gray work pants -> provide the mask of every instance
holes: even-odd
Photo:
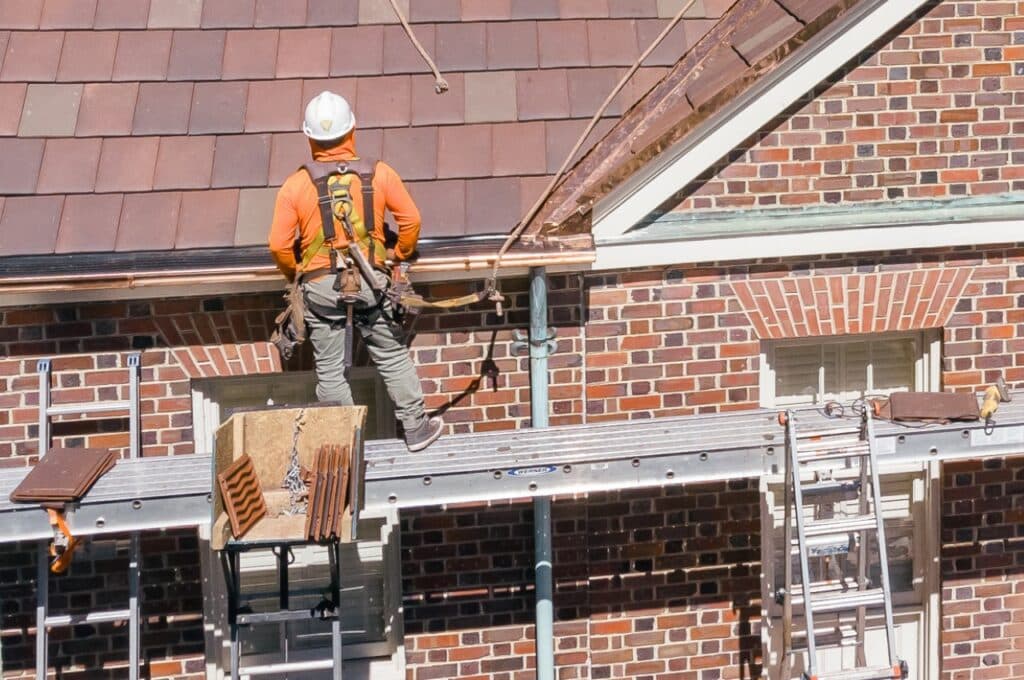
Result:
[[[356,307],[357,312],[353,322],[382,378],[395,408],[397,417],[407,432],[419,426],[425,417],[423,396],[419,379],[399,330],[387,322],[392,312],[392,302],[385,298],[382,304],[383,313],[371,309],[376,305],[373,292],[363,280]],[[315,313],[307,307],[306,316],[309,338],[313,345],[317,383],[316,393],[319,401],[334,401],[349,405],[353,404],[352,392],[345,375],[345,329],[346,307],[338,302],[339,293],[333,290],[335,277],[328,275],[302,285],[307,303],[314,303],[320,307]],[[382,273],[375,271],[379,284],[386,285],[389,279]]]

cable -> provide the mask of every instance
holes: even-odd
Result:
[[[410,40],[421,56],[433,73],[435,80],[435,92],[439,95],[449,90],[449,85],[445,78],[443,77],[435,63],[422,45],[418,40],[416,36],[399,6],[397,0],[389,0],[391,6]]]

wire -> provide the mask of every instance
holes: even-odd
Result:
[[[416,36],[399,6],[397,0],[389,0],[392,8],[410,40],[421,56],[433,73],[435,80],[435,92],[439,95],[449,90],[449,85],[445,78],[443,77],[435,63],[419,41]]]

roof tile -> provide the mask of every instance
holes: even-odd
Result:
[[[495,125],[492,130],[493,146],[493,174],[497,176],[542,174],[546,172],[546,155],[545,126],[544,122],[511,123]]]
[[[285,179],[301,166],[311,160],[309,143],[305,135],[299,132],[281,133],[272,135],[268,183],[275,186],[283,183]]]
[[[776,47],[784,40],[798,31],[802,26],[794,18],[777,4],[773,2],[766,5],[750,19],[751,29],[733,38],[734,47],[748,63],[754,63]]]
[[[463,74],[459,73],[445,74],[450,89],[439,96],[434,89],[434,76],[413,76],[411,85],[412,99],[412,125],[459,124],[464,123],[465,101],[465,87]]]
[[[131,134],[135,108],[139,87],[138,83],[89,83],[84,85],[79,113],[75,130],[76,136],[125,135]]]
[[[621,77],[619,68],[603,68],[601,69],[572,70],[568,71],[568,80],[571,115],[575,117],[589,117],[593,115]],[[617,97],[609,106],[605,114],[609,116],[617,115],[622,112],[621,97]]]
[[[356,139],[357,143],[356,147],[357,153],[363,157],[380,159],[382,157],[383,135],[383,131],[379,129],[363,129],[357,131]]]
[[[12,32],[0,30],[0,71],[2,68],[11,34]]]
[[[239,132],[243,130],[248,87],[248,82],[201,82],[195,84],[189,122],[189,134],[198,134]]]
[[[411,4],[409,20],[413,22],[457,22],[461,20],[461,0],[431,0],[427,2],[420,1]]]
[[[37,29],[39,25],[44,0],[17,0],[0,3],[0,28],[9,29]]]
[[[279,32],[275,30],[233,30],[227,32],[223,65],[223,78],[228,79],[273,78],[276,72]]]
[[[355,0],[359,2],[358,19],[359,24],[398,23],[398,19],[389,3],[376,0]],[[409,16],[410,3],[409,0],[399,0],[399,7],[405,16]]]
[[[36,186],[44,149],[44,139],[0,138],[0,158],[5,159],[0,165],[0,194],[26,194],[33,193]]]
[[[387,76],[378,78],[362,78],[357,81],[357,98],[358,102],[357,121],[364,127],[387,127],[408,125],[411,115],[410,87],[412,82],[409,76]]]
[[[58,253],[108,252],[114,249],[123,199],[123,194],[90,194],[69,196],[65,200],[54,250]]]
[[[331,47],[331,28],[309,28],[307,29],[282,30],[280,34],[277,59],[276,76],[280,78],[301,77],[323,77],[329,74]]]
[[[182,134],[187,131],[192,97],[193,84],[189,82],[169,83],[144,83],[140,84],[133,125],[133,133],[138,135],[157,134]]]
[[[127,194],[124,198],[122,212],[114,249],[118,251],[169,250],[173,248],[180,210],[181,196],[180,192],[167,192],[163,193],[149,193]]]
[[[59,61],[64,34],[60,32],[15,32],[10,35],[0,75],[0,80],[11,81],[54,81]]]
[[[253,81],[249,85],[245,117],[245,131],[250,132],[258,132],[283,130],[288,131],[300,129],[303,104],[301,100],[302,92],[302,80],[283,80],[281,81]]]
[[[524,19],[528,18],[539,19],[557,19],[560,15],[558,0],[512,0],[510,9],[513,18],[518,19]]]
[[[330,74],[348,76],[381,74],[383,67],[383,27],[379,26],[338,27],[333,31],[330,62]]]
[[[468,125],[460,127],[441,127],[438,131],[438,177],[444,178],[486,177],[492,174],[492,130],[490,125]]]
[[[397,25],[383,27],[383,73],[417,73],[430,72],[423,59],[401,27]],[[435,53],[435,27],[431,23],[416,27],[416,35],[426,51],[430,54]]]
[[[585,21],[558,21],[556,22],[542,22],[538,24],[539,54],[541,67],[547,68],[554,67],[588,66],[588,41]]]
[[[487,24],[487,64],[489,69],[526,69],[537,68],[539,64],[538,49],[537,21],[519,21]]]
[[[545,122],[546,134],[546,141],[547,173],[555,173],[565,160],[568,153],[575,144],[577,140],[587,126],[588,121],[581,119],[569,119],[565,120],[553,120]]]
[[[94,22],[94,28],[101,29],[119,28],[123,29],[134,28],[146,28],[150,11],[150,0],[98,0]]]
[[[153,186],[155,190],[172,189],[190,189],[209,188],[211,184],[215,137],[211,136],[178,136],[161,138],[153,181]]]
[[[157,154],[159,146],[159,137],[123,137],[121,138],[108,138],[103,141],[96,181],[96,191],[101,192],[126,191],[152,191]]]
[[[255,12],[255,26],[270,26],[279,27],[304,25],[306,20],[307,6],[306,0],[257,0]]]
[[[465,73],[466,101],[466,122],[507,121],[517,120],[515,72],[510,71]]]
[[[520,195],[520,181],[516,178],[490,178],[466,181],[466,217],[468,234],[484,234],[507,233],[519,219]]]
[[[151,28],[199,28],[201,20],[203,0],[150,0],[150,13],[147,26]]]
[[[516,73],[517,103],[519,120],[527,120],[568,117],[570,111],[567,76],[565,69],[548,69],[532,71],[521,71]]]
[[[340,3],[335,0],[308,0],[306,24],[310,26],[335,26],[356,25],[358,21],[358,6],[356,2],[348,2]]]
[[[196,30],[194,31],[175,31],[173,39],[167,76],[168,80],[208,80],[217,79],[221,77],[225,42],[225,30]]]
[[[86,82],[107,81],[111,79],[118,36],[116,31],[74,31],[66,33],[56,80],[65,81],[82,81]]]
[[[22,136],[69,136],[74,134],[83,86],[79,84],[30,84],[27,89],[18,134]]]
[[[610,17],[629,17],[633,18],[652,17],[658,17],[658,0],[608,0],[609,10]]]
[[[0,136],[17,134],[22,113],[27,86],[23,83],[0,83]]]
[[[212,180],[211,186],[218,187],[266,186],[268,182],[268,173],[271,136],[267,134],[256,135],[241,135],[221,136],[217,138],[215,149]]]
[[[436,27],[436,58],[439,68],[444,71],[459,71],[483,69],[486,64],[486,31],[485,24],[480,23],[470,24],[441,24]]]
[[[255,15],[255,0],[205,0],[202,11],[201,24],[202,28],[243,28],[253,26]]]
[[[520,198],[521,199],[519,213],[520,218],[526,215],[533,205],[542,195],[551,179],[550,175],[540,176],[524,177],[520,178],[521,185]]]
[[[41,193],[89,193],[94,189],[101,144],[101,140],[97,138],[91,139],[47,139],[36,192]]]
[[[462,0],[462,21],[499,20],[507,20],[511,18],[511,4],[510,0]]]
[[[631,65],[641,53],[637,43],[636,22],[632,20],[614,19],[587,21],[590,65],[594,66]]]
[[[260,189],[244,189],[240,191],[234,238],[234,245],[239,246],[263,245],[267,242],[270,224],[272,223],[277,192],[277,188],[264,188]]]
[[[3,215],[0,221],[0,234],[19,234],[19,239],[0,240],[0,256],[30,254],[52,254],[56,239],[63,201],[63,196],[27,196],[25,197],[8,197],[5,202]]]
[[[121,32],[119,36],[114,66],[113,79],[123,81],[161,80],[166,77],[172,35],[170,31],[129,31]]]
[[[561,17],[571,18],[601,18],[608,17],[610,13],[609,8],[608,0],[560,0]]]
[[[465,180],[443,180],[431,182],[410,182],[407,186],[421,214],[423,227],[421,236],[430,238],[462,235],[466,233],[466,221]]]
[[[810,22],[820,16],[822,12],[833,4],[824,0],[776,0],[789,12],[805,23]],[[723,4],[724,0],[706,0],[709,2],[714,2],[718,5]]]
[[[432,179],[437,176],[437,127],[417,127],[415,128],[394,128],[385,130],[383,134],[383,157],[399,174],[404,180],[419,180]]]
[[[176,249],[231,246],[234,242],[234,237],[239,193],[237,189],[186,192],[182,194],[180,213],[175,242]]]
[[[723,45],[716,48],[705,61],[705,68],[686,90],[686,95],[692,106],[697,108],[714,96],[746,69],[746,65],[731,47],[727,45]]]
[[[673,66],[689,47],[686,26],[688,22],[684,20],[675,26],[661,43],[652,52],[644,63],[649,66],[657,65],[662,66]],[[637,21],[637,33],[639,44],[645,48],[652,43],[665,27],[664,21],[655,19],[643,19]]]
[[[96,11],[96,0],[45,0],[40,21],[40,29],[79,29],[92,28]]]

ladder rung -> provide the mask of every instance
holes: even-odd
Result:
[[[815,614],[844,611],[856,609],[862,606],[867,607],[881,606],[885,601],[883,589],[879,588],[864,590],[854,590],[835,593],[825,593],[818,595],[812,595],[811,611]],[[795,597],[793,604],[797,604]]]
[[[332,669],[334,664],[332,659],[320,659],[316,660],[284,662],[249,666],[244,666],[239,669],[240,677],[264,675],[276,675],[289,672],[306,671]]]
[[[126,621],[130,619],[130,609],[120,609],[101,612],[92,612],[85,614],[61,615],[55,615],[46,617],[46,626],[59,627],[83,624],[90,624],[114,622]]]
[[[821,520],[813,520],[805,522],[804,534],[806,538],[848,533],[870,529],[878,527],[874,513],[860,516]]]
[[[869,456],[870,451],[866,442],[860,442],[856,445],[831,449],[824,449],[810,450],[798,449],[797,456],[799,462],[809,462]]]
[[[828,437],[855,434],[859,436],[862,430],[859,425],[854,427],[842,427],[822,428],[814,430],[797,430],[796,435],[797,441],[822,437]]]
[[[816,440],[808,442],[797,442],[797,450],[800,452],[807,452],[827,450],[834,450],[868,445],[866,441],[858,438],[843,438],[841,439],[828,439]]]
[[[850,543],[849,534],[844,534],[840,536],[826,535],[811,538],[806,541],[807,555],[810,557],[821,557],[839,554],[847,554],[850,550]],[[795,538],[792,543],[792,554],[797,556],[800,552],[799,543]]]
[[[47,408],[47,415],[51,416],[76,414],[97,413],[124,410],[129,410],[131,403],[129,400],[118,400],[101,402],[65,404],[52,405]]]
[[[898,664],[897,666],[885,666],[869,667],[823,672],[819,672],[812,676],[813,680],[891,680],[898,679],[903,677],[901,668]]]
[[[805,499],[809,497],[843,493],[846,494],[859,492],[861,485],[859,480],[847,481],[828,480],[805,485],[801,485],[801,491]]]
[[[857,645],[857,636],[855,626],[848,624],[841,625],[819,626],[815,627],[815,639],[818,646],[826,646],[830,644],[841,646]],[[805,627],[793,630],[792,635],[794,640],[803,640],[804,642],[800,649],[806,648],[806,642],[807,632]]]

